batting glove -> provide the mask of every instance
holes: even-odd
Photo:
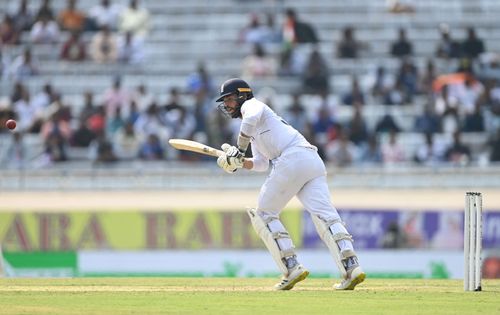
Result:
[[[217,162],[218,166],[228,173],[234,173],[237,169],[235,166],[228,163],[228,158],[226,154],[222,154],[224,155],[219,156],[217,160]]]
[[[236,147],[234,146],[230,146],[229,144],[225,143],[221,146],[222,150],[226,153],[228,163],[236,168],[241,168],[243,167],[244,157],[243,153]]]

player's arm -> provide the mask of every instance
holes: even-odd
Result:
[[[251,136],[244,132],[246,131],[241,130],[238,136],[237,143],[238,150],[244,155],[246,152],[250,143]],[[244,126],[245,125],[242,125],[242,130]]]
[[[254,163],[252,159],[245,159],[243,163],[243,168],[250,170],[252,170],[254,166]]]

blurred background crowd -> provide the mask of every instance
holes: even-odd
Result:
[[[242,77],[254,87],[257,97],[267,103],[314,144],[327,162],[340,167],[364,165],[486,165],[500,161],[500,60],[498,40],[500,32],[495,16],[500,7],[495,1],[455,1],[445,10],[436,2],[366,1],[346,6],[338,1],[329,2],[216,0],[200,3],[190,1],[180,4],[174,1],[108,0],[81,1],[75,0],[2,0],[0,7],[0,92],[0,164],[2,168],[43,167],[71,161],[106,162],[137,160],[152,161],[172,160],[193,161],[204,157],[172,151],[166,142],[171,138],[193,139],[217,147],[224,142],[232,142],[239,123],[225,117],[216,108],[215,100],[220,83],[231,77]],[[19,124],[14,132],[4,128],[5,120],[15,118]]]

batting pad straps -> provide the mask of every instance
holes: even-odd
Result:
[[[347,233],[337,233],[333,234],[329,227],[342,222],[339,220],[331,220],[325,221],[313,214],[311,214],[312,220],[320,237],[327,246],[343,278],[347,278],[347,271],[342,261],[345,257],[341,253],[340,249],[337,242],[345,239],[352,240],[352,237]]]
[[[287,277],[289,272],[283,258],[295,255],[294,248],[288,232],[284,228],[277,217],[272,216],[264,220],[255,209],[247,209],[250,218],[253,226],[256,232],[263,241],[267,249],[268,249],[279,268],[282,273]],[[278,243],[279,240],[283,241],[287,240],[292,246],[289,248],[281,249]],[[280,226],[279,230],[274,230],[269,226]]]

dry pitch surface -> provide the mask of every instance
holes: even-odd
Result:
[[[201,278],[79,278],[77,279],[0,279],[0,314],[192,314],[343,314],[482,314],[500,314],[500,280],[483,280],[484,291],[480,292],[464,292],[462,280],[394,280],[368,279],[354,291],[335,291],[331,289],[332,279],[309,279],[297,285],[294,290],[277,292],[272,290],[275,279]]]

